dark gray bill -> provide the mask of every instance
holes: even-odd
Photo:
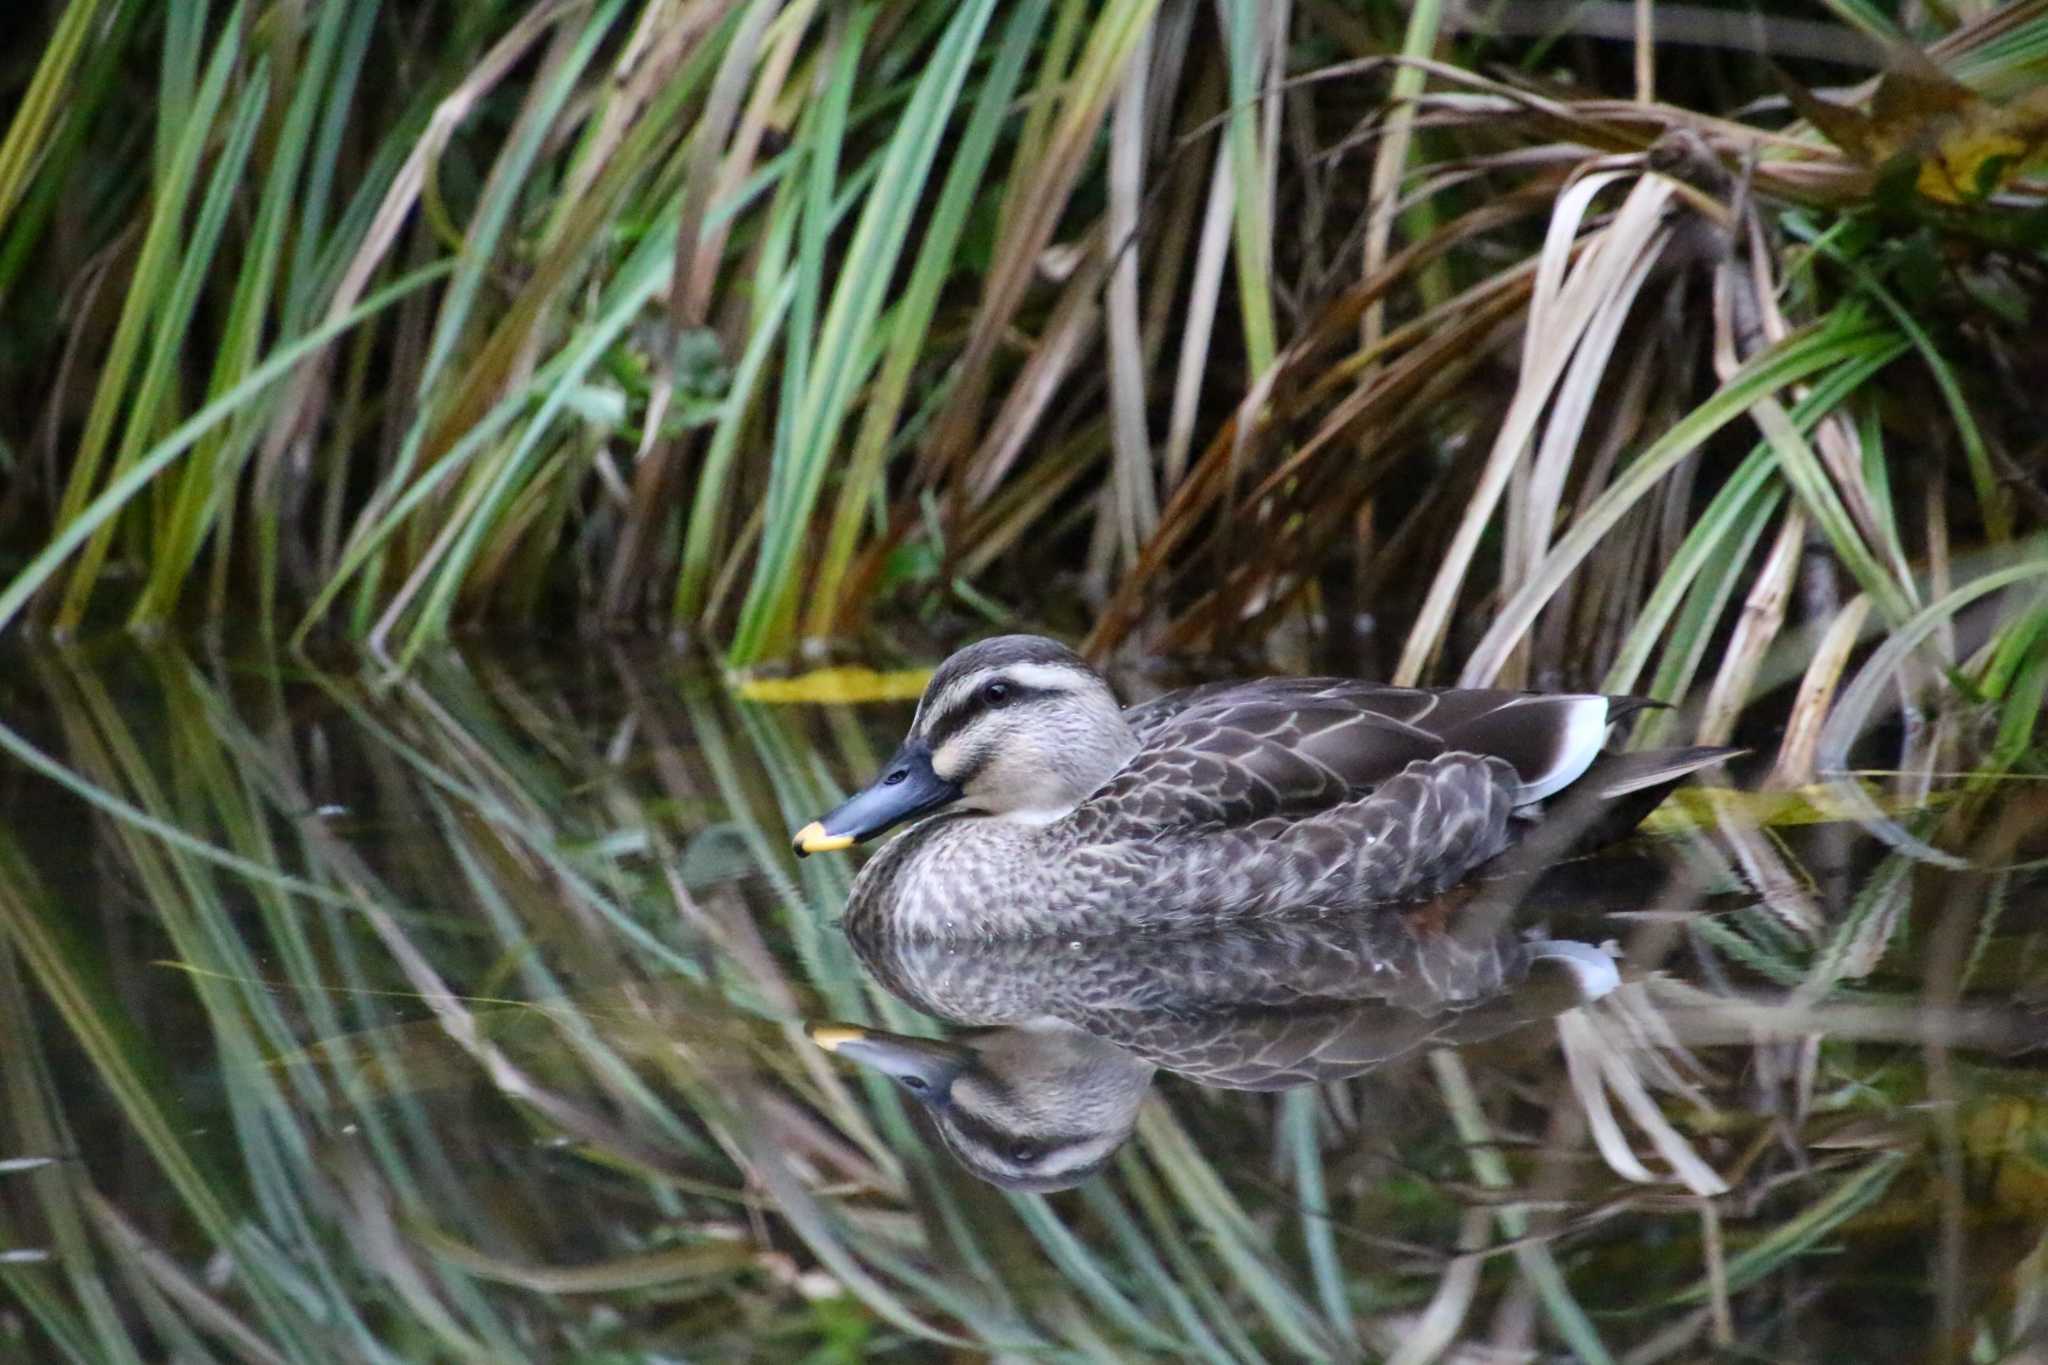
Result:
[[[793,846],[798,855],[838,850],[876,836],[899,823],[938,808],[962,796],[960,788],[939,778],[933,769],[929,747],[914,741],[905,743],[874,782],[820,819],[807,825],[793,836]]]
[[[814,1042],[829,1051],[883,1072],[925,1103],[944,1102],[954,1079],[972,1061],[972,1053],[963,1045],[836,1024],[813,1024],[807,1029]]]

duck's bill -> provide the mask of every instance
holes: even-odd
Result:
[[[812,1024],[806,1028],[813,1041],[826,1050],[884,1073],[927,1102],[945,1098],[954,1079],[969,1063],[973,1054],[963,1045],[838,1024]]]
[[[938,777],[933,768],[930,751],[921,744],[905,744],[873,783],[821,818],[796,832],[792,845],[799,856],[842,849],[878,835],[900,823],[944,806],[960,797],[960,788]]]

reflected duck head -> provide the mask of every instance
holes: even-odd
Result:
[[[1067,1025],[1050,1022],[983,1029],[940,1041],[845,1025],[812,1025],[811,1038],[829,1051],[887,1074],[927,1111],[946,1148],[969,1172],[999,1187],[1045,1193],[1072,1188],[1098,1172],[1132,1132],[1155,1069],[1122,1048]]]
[[[1137,751],[1137,741],[1109,684],[1070,648],[1042,636],[1010,635],[983,641],[955,653],[934,673],[923,694],[907,738],[874,781],[832,811],[798,831],[792,842],[798,855],[842,849],[874,837],[907,820],[943,811],[971,813],[1040,825],[1067,813],[1104,783]]]

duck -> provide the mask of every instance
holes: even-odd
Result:
[[[923,1111],[937,1144],[973,1175],[1000,1188],[1044,1193],[1071,1188],[1099,1173],[1134,1131],[1142,1103],[1161,1071],[1216,1089],[1274,1091],[1355,1077],[1433,1047],[1477,1043],[1602,998],[1622,984],[1619,968],[1606,951],[1588,943],[1525,932],[1481,912],[1469,901],[1394,914],[1361,914],[1312,920],[1241,922],[1178,933],[1123,935],[1092,941],[993,940],[965,945],[901,934],[872,922],[849,935],[857,958],[882,987],[921,1012],[957,1027],[949,1037],[925,1037],[839,1022],[813,1022],[808,1034],[821,1048],[890,1077]]]
[[[1680,780],[1742,751],[1717,745],[1621,754],[1604,750],[1609,726],[1652,702],[1597,694],[1393,686],[1340,678],[1266,678],[1198,685],[1125,707],[1102,674],[1061,641],[1016,633],[975,642],[949,656],[928,679],[903,742],[872,783],[792,836],[798,856],[848,849],[907,824],[859,869],[842,920],[851,932],[877,923],[900,935],[946,940],[1087,937],[1419,903],[1493,865],[1518,846],[1543,861],[1623,838]]]

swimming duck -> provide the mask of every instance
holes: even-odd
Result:
[[[1430,1046],[1477,1042],[1605,995],[1621,981],[1613,961],[1596,947],[1567,940],[1529,939],[1468,905],[1448,910],[1358,914],[1307,921],[1243,923],[1189,933],[1124,935],[1089,942],[1001,940],[965,945],[897,934],[872,923],[850,936],[857,955],[885,988],[924,1012],[969,1028],[948,1039],[922,1038],[844,1024],[814,1024],[810,1035],[821,1047],[888,1075],[926,1110],[939,1141],[969,1172],[1005,1188],[1047,1191],[1073,1187],[1099,1170],[1129,1136],[1158,1069],[1216,1088],[1269,1091],[1354,1077]]]
[[[875,782],[793,836],[799,855],[843,849],[915,820],[861,868],[845,911],[850,931],[872,920],[909,936],[1019,938],[1177,926],[1419,901],[1442,891],[1502,854],[1565,804],[1572,813],[1545,842],[1547,857],[1624,835],[1680,779],[1737,751],[1706,747],[1622,755],[1601,752],[1608,725],[1647,702],[1592,694],[1533,694],[1494,689],[1406,689],[1337,678],[1270,679],[1196,686],[1125,709],[1102,676],[1065,645],[1042,636],[1006,635],[967,646],[944,661],[925,688],[907,737]]]

